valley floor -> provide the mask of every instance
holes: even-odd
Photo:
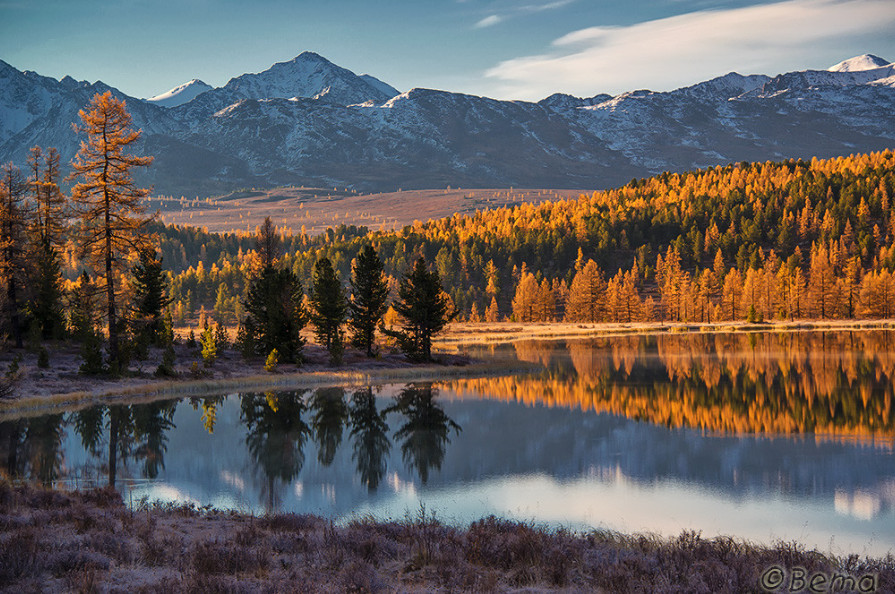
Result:
[[[54,491],[0,482],[0,592],[299,592],[529,592],[552,591],[730,593],[772,591],[809,591],[792,587],[811,579],[825,582],[827,591],[895,592],[895,558],[834,558],[789,542],[763,547],[726,537],[707,539],[688,531],[673,539],[598,531],[578,533],[487,517],[462,528],[448,526],[424,513],[397,522],[360,518],[338,525],[320,517],[290,514],[252,516],[188,506],[154,505],[129,508],[112,488],[77,492]]]

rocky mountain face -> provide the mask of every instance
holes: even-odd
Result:
[[[402,93],[370,75],[358,76],[309,51],[262,73],[240,75],[221,87],[205,90],[191,83],[169,92],[174,101],[143,101],[112,91],[126,100],[136,126],[144,130],[142,151],[157,158],[139,181],[153,184],[157,192],[177,196],[214,195],[240,187],[294,184],[349,187],[369,191],[453,186],[468,187],[520,186],[595,189],[620,185],[635,177],[747,160],[824,157],[895,147],[895,66],[875,56],[859,56],[824,71],[801,71],[774,76],[730,74],[671,92],[640,91],[583,98],[555,94],[539,102],[505,101],[429,89],[415,89]],[[0,60],[0,160],[24,164],[31,145],[56,146],[67,160],[75,154],[79,142],[70,125],[94,93],[110,89],[106,84],[59,80],[19,71]]]

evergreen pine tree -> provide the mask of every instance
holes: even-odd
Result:
[[[256,354],[264,355],[274,349],[278,350],[281,360],[289,362],[300,362],[304,339],[299,335],[308,320],[303,304],[303,291],[300,280],[290,269],[279,270],[271,265],[262,270],[260,277],[250,287],[245,304],[247,317],[244,324],[247,331],[251,330]]]
[[[410,271],[406,273],[399,286],[399,301],[393,305],[403,320],[401,331],[386,331],[397,340],[402,351],[413,361],[432,361],[431,346],[433,336],[442,330],[456,315],[456,311],[450,311],[448,298],[442,289],[438,272],[429,270],[424,258],[419,257]]]
[[[315,328],[315,333],[318,342],[329,351],[331,364],[340,364],[343,347],[343,327],[348,307],[340,280],[333,268],[330,260],[326,257],[322,257],[316,262],[313,277],[313,284],[309,295],[311,308],[310,319]]]
[[[168,295],[169,282],[163,270],[161,258],[158,258],[155,248],[140,249],[139,261],[132,270],[134,293],[134,317],[133,321],[134,331],[138,338],[157,345],[163,344],[164,321],[163,316],[164,311],[171,301]]]
[[[6,291],[6,310],[5,321],[18,349],[23,346],[22,304],[21,293],[25,267],[24,260],[26,208],[25,200],[26,194],[26,184],[20,170],[11,163],[6,163],[0,171],[0,279],[4,283]]]
[[[388,289],[383,270],[383,264],[374,248],[368,244],[358,255],[352,269],[351,287],[352,293],[349,304],[350,314],[349,324],[353,333],[352,341],[355,346],[365,350],[367,356],[372,358],[376,328],[381,322],[387,308]]]
[[[79,341],[85,341],[90,333],[94,332],[97,322],[97,290],[88,273],[83,271],[73,289],[69,299],[70,330],[73,337]]]

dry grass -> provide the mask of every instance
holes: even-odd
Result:
[[[504,343],[525,340],[557,340],[596,337],[607,338],[618,336],[676,333],[783,332],[794,332],[823,330],[838,331],[895,329],[895,320],[800,320],[795,322],[781,321],[752,324],[740,322],[686,323],[664,322],[609,323],[577,323],[555,322],[531,323],[502,322],[490,323],[454,323],[449,325],[444,333],[436,337],[435,343],[439,348],[449,350],[466,345]]]
[[[182,201],[178,199],[154,198],[147,204],[150,211],[158,209],[163,223],[204,227],[213,232],[253,231],[268,215],[278,227],[297,233],[304,227],[308,235],[316,235],[340,224],[362,226],[375,230],[395,230],[411,224],[416,220],[425,221],[448,217],[456,213],[471,214],[475,211],[525,203],[539,203],[546,200],[577,199],[581,190],[512,189],[461,189],[455,188],[401,191],[375,194],[358,194],[338,188],[311,188],[281,187],[268,190],[235,193],[215,199]]]
[[[0,591],[243,592],[378,592],[521,591],[686,592],[691,593],[760,592],[759,578],[765,569],[774,565],[828,574],[876,575],[877,592],[895,592],[895,556],[879,559],[851,556],[838,560],[788,542],[765,548],[730,538],[703,539],[698,533],[685,532],[675,539],[597,531],[581,534],[488,517],[461,529],[444,524],[423,512],[402,522],[379,522],[365,517],[341,526],[314,516],[287,514],[255,517],[186,506],[149,505],[129,510],[111,488],[81,492],[59,492],[0,483]]]

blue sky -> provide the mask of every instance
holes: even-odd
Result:
[[[777,3],[740,0],[337,0],[308,2],[293,0],[0,0],[0,58],[16,67],[59,78],[68,74],[79,80],[102,80],[135,97],[149,97],[196,77],[216,87],[245,72],[258,72],[309,49],[358,74],[370,73],[400,89],[427,87],[505,98],[538,99],[558,90],[582,96],[638,89],[669,90],[729,72],[775,74],[797,69],[824,68],[851,56],[870,52],[895,62],[895,0],[785,0]]]

